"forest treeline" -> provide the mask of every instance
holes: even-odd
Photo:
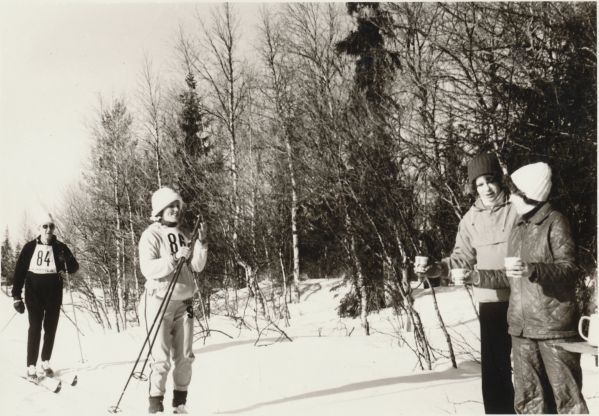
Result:
[[[414,255],[425,254],[438,261],[452,251],[459,221],[474,201],[467,190],[467,161],[480,152],[495,152],[507,174],[528,163],[547,162],[553,170],[552,202],[569,218],[578,247],[580,272],[579,291],[583,313],[596,286],[597,174],[596,2],[534,2],[428,3],[292,3],[263,5],[253,43],[249,46],[236,5],[220,4],[208,15],[196,17],[197,27],[181,27],[172,44],[177,77],[162,76],[159,65],[146,55],[140,67],[139,81],[121,98],[100,97],[89,130],[94,146],[89,164],[80,181],[66,192],[59,218],[60,238],[71,247],[82,268],[72,282],[99,323],[123,329],[136,317],[135,308],[144,283],[138,264],[138,239],[149,223],[151,194],[164,185],[179,190],[185,203],[185,222],[190,229],[200,212],[208,225],[210,250],[207,267],[198,279],[207,315],[214,295],[225,293],[227,314],[236,315],[235,291],[246,286],[265,314],[286,315],[286,301],[298,301],[302,278],[345,277],[353,289],[340,301],[339,314],[358,317],[368,333],[368,313],[391,306],[413,322],[419,356],[429,357],[425,334],[411,296]],[[260,282],[269,282],[283,300],[270,308]]]

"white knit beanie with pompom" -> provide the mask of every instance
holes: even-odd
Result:
[[[546,201],[549,195],[551,188],[551,176],[552,174],[551,169],[546,163],[540,162],[539,163],[531,164],[524,166],[512,173],[511,178],[516,187],[525,194],[526,197],[532,200],[540,202]]]
[[[179,201],[181,209],[183,206],[183,201],[180,195],[172,189],[167,187],[163,187],[155,192],[152,196],[152,215],[151,219],[154,221],[158,221],[160,219],[159,214],[170,204],[175,201]]]

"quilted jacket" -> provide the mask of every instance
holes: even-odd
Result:
[[[578,269],[575,263],[576,248],[572,237],[568,220],[552,207],[550,203],[545,203],[529,218],[521,217],[512,230],[508,242],[507,257],[520,257],[524,262],[531,263],[534,271],[530,278],[508,278],[503,270],[479,270],[480,279],[478,287],[499,288],[511,287],[508,313],[509,333],[516,336],[541,339],[576,337],[578,319],[575,295],[575,281]]]

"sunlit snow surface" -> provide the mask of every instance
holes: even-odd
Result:
[[[212,316],[210,327],[231,335],[233,340],[216,332],[203,343],[201,337],[194,345],[195,360],[193,377],[189,390],[188,405],[193,415],[343,415],[484,414],[480,384],[480,368],[468,351],[478,358],[479,354],[467,345],[478,349],[478,323],[469,295],[463,287],[436,288],[438,304],[443,318],[454,340],[459,369],[453,369],[447,353],[447,344],[439,325],[430,290],[415,289],[416,306],[433,347],[438,351],[432,370],[421,370],[409,345],[413,343],[413,333],[399,327],[399,322],[390,309],[369,315],[372,335],[364,336],[359,319],[339,318],[335,310],[348,288],[339,286],[340,279],[303,281],[302,303],[290,306],[291,326],[285,328],[283,320],[276,324],[294,340],[277,342],[279,334],[271,331],[264,334],[256,347],[257,332],[246,329],[240,330],[230,318]],[[16,375],[26,371],[27,314],[17,315],[0,335],[0,355],[2,362],[0,377],[1,413],[5,415],[75,415],[108,414],[107,407],[116,405],[146,335],[138,326],[119,333],[114,330],[104,330],[81,312],[76,316],[84,336],[80,338],[85,360],[82,364],[74,325],[63,314],[60,321],[51,364],[57,373],[77,372],[79,380],[77,387],[64,386],[58,395],[26,382]],[[120,404],[124,414],[147,414],[148,383],[132,379]],[[583,392],[592,415],[599,412],[597,369],[594,358],[586,355],[582,357],[584,377]],[[0,330],[14,314],[12,299],[0,294]],[[169,376],[165,401],[166,413],[171,413],[172,382]],[[254,326],[253,313],[248,307],[245,319]],[[398,331],[404,336],[408,344],[398,345]],[[239,291],[239,303],[245,306],[245,292]],[[72,308],[66,304],[64,309],[72,319]]]

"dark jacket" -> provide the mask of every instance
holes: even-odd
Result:
[[[38,302],[46,301],[54,303],[62,300],[62,293],[63,283],[59,272],[64,271],[64,264],[59,259],[60,253],[64,252],[70,259],[67,263],[68,273],[74,273],[79,269],[79,265],[68,247],[53,236],[50,242],[56,267],[56,273],[44,274],[38,274],[29,270],[32,257],[38,244],[43,244],[39,236],[35,239],[25,244],[19,256],[15,269],[12,292],[13,298],[21,299],[23,286],[25,285],[26,304],[32,301]]]
[[[480,276],[479,286],[492,288],[511,287],[508,313],[509,333],[516,336],[541,339],[564,338],[576,336],[578,318],[575,294],[575,282],[578,270],[575,261],[576,250],[568,221],[562,214],[554,210],[550,203],[545,203],[528,219],[521,217],[511,232],[508,244],[508,257],[520,257],[524,262],[531,263],[534,270],[531,278],[508,278],[503,270],[479,270]]]

